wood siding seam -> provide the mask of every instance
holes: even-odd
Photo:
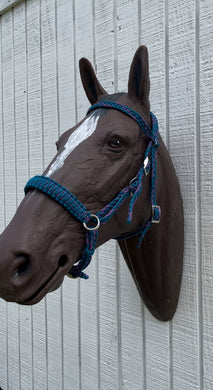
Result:
[[[170,149],[170,130],[169,119],[170,121],[169,114],[169,99],[170,101],[169,94],[169,2],[168,0],[164,0],[165,8],[165,22],[164,20],[165,26],[165,80],[165,133],[166,145],[168,149],[169,151]],[[173,335],[173,322],[172,320],[169,324],[169,386],[170,390],[173,390],[173,345],[172,341]]]
[[[200,32],[200,13],[199,0],[195,0],[195,54],[196,58],[195,65],[195,115],[196,137],[195,141],[196,155],[195,169],[196,179],[196,248],[197,266],[198,308],[198,330],[199,334],[198,338],[199,348],[199,368],[200,390],[204,387],[203,375],[204,371],[203,352],[203,304],[202,281],[202,249],[201,214],[201,198],[200,194],[201,186],[201,167],[200,165],[201,159],[200,138],[201,140],[200,127],[200,38],[199,40]]]
[[[8,351],[8,329],[7,325],[8,321],[8,314],[7,301],[1,306],[1,316],[2,320],[5,316],[4,327],[4,331],[2,326],[1,329],[1,343],[2,341],[1,347],[4,364],[0,364],[1,373],[2,381],[2,386],[6,385],[8,389],[8,375],[9,377],[8,370],[9,372],[8,365],[9,356]],[[1,147],[2,155],[2,165],[1,170],[3,191],[2,192],[2,203],[3,209],[2,218],[2,222],[1,231],[6,227],[6,201],[5,196],[6,198],[5,189],[5,151],[4,144],[5,146],[4,131],[4,115],[3,117],[4,109],[4,105],[3,82],[3,70],[0,76],[0,90],[1,88],[0,95],[1,103],[0,107],[1,113],[1,137],[2,143]],[[0,59],[1,69],[3,69],[3,50],[2,27],[2,17],[0,17]]]

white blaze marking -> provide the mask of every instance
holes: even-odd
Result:
[[[64,149],[57,157],[50,167],[46,175],[48,177],[52,175],[55,171],[61,168],[64,164],[65,159],[67,158],[76,147],[90,136],[93,134],[97,126],[98,118],[99,120],[99,115],[95,114],[91,115],[83,121],[83,123],[71,134],[64,147]]]

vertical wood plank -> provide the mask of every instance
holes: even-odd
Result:
[[[197,83],[199,88],[198,95],[200,107],[200,116],[199,118],[200,134],[198,134],[200,143],[200,153],[197,165],[200,175],[198,183],[199,197],[201,217],[201,248],[202,262],[199,270],[201,279],[201,283],[202,291],[200,291],[202,303],[202,315],[203,322],[201,325],[201,331],[203,338],[203,344],[200,349],[200,353],[203,353],[200,359],[203,366],[201,370],[203,377],[202,385],[205,390],[210,390],[213,382],[213,339],[212,334],[213,325],[212,302],[213,281],[212,278],[213,269],[212,260],[212,252],[213,248],[212,241],[212,233],[213,209],[212,200],[213,182],[212,178],[213,164],[213,119],[212,115],[213,99],[213,68],[212,64],[213,54],[213,35],[212,31],[213,21],[213,5],[208,2],[201,2],[197,6],[197,18],[199,54],[199,65],[200,65]]]
[[[79,298],[80,310],[80,348],[81,370],[81,380],[80,385],[82,389],[88,389],[92,388],[95,390],[99,390],[99,343],[98,334],[99,336],[98,319],[97,294],[98,294],[97,283],[97,274],[96,270],[97,264],[97,255],[96,253],[86,271],[89,276],[89,280],[83,280],[79,281],[80,285],[80,294]],[[95,47],[94,36],[94,5],[92,0],[75,2],[75,46],[76,62],[75,67],[77,86],[77,121],[81,120],[85,115],[90,104],[83,89],[82,84],[80,79],[79,66],[78,62],[81,57],[87,57],[93,64],[94,60],[94,51]]]
[[[0,19],[0,48],[1,46],[0,55],[0,67],[1,71],[0,78],[0,114],[1,118],[0,123],[0,231],[2,232],[5,227],[5,197],[4,174],[4,138],[3,105],[3,69],[2,46],[2,16]],[[7,366],[8,362],[7,341],[7,304],[1,298],[0,303],[0,343],[1,347],[0,362],[0,385],[3,389],[7,387]]]
[[[41,21],[40,19],[41,27],[41,57],[42,81],[43,127],[44,135],[43,139],[44,159],[44,167],[46,168],[50,161],[56,154],[56,149],[55,142],[57,141],[59,133],[58,124],[58,107],[57,84],[56,48],[56,37],[55,24],[56,20],[55,9],[55,0],[45,0],[41,2]]]
[[[99,325],[100,347],[100,390],[105,389],[117,389],[121,388],[120,375],[120,357],[120,320],[118,294],[119,294],[118,285],[118,268],[117,245],[114,241],[110,241],[99,248],[98,253],[99,307]],[[101,83],[108,93],[112,93],[116,91],[117,81],[116,73],[117,65],[117,55],[115,48],[117,35],[116,14],[116,3],[110,0],[106,2],[95,2],[95,57],[98,76]]]
[[[28,82],[27,97],[28,135],[29,170],[30,177],[41,173],[43,169],[43,151],[42,141],[43,137],[42,120],[41,80],[41,66],[40,53],[41,49],[40,40],[40,0],[35,0],[30,2],[26,2],[26,16],[27,62],[27,78]],[[32,326],[32,343],[33,357],[32,361],[33,375],[33,387],[35,390],[40,389],[47,389],[47,379],[48,375],[47,371],[48,367],[47,354],[46,323],[46,313],[45,300],[44,300],[32,308],[31,316]]]
[[[114,46],[115,38],[117,33],[116,28],[117,30],[116,24],[114,19],[115,7],[115,3],[111,0],[107,2],[100,2],[96,0],[95,5],[95,50],[96,70],[102,84],[104,88],[109,93],[115,92],[114,69],[117,61],[116,57],[116,53],[114,53]]]
[[[12,217],[16,209],[16,202],[17,198],[16,189],[16,156],[15,133],[16,135],[14,112],[14,52],[13,29],[13,12],[11,11],[2,16],[2,54],[3,66],[2,70],[3,74],[3,115],[4,137],[4,156],[5,172],[4,176],[5,194],[5,210],[6,224],[8,224]],[[20,373],[19,350],[19,335],[17,321],[18,323],[18,306],[11,303],[7,305],[7,332],[8,374],[7,383],[9,388],[14,389],[20,386]]]
[[[14,9],[14,87],[15,109],[16,148],[16,167],[17,199],[17,207],[23,196],[23,188],[28,179],[29,166],[28,165],[28,136],[27,105],[27,80],[26,57],[26,28],[25,21],[26,17],[25,10],[25,3],[23,2],[22,4]],[[20,389],[32,389],[32,332],[31,311],[30,307],[19,306],[19,323],[16,325],[19,327],[20,347],[19,360],[20,358]]]
[[[196,203],[196,171],[195,166],[196,152],[195,93],[195,34],[194,30],[195,20],[195,4],[182,1],[178,4],[174,1],[169,3],[169,68],[170,72],[169,85],[170,151],[174,161],[181,186],[182,194],[184,200],[185,218],[185,249],[184,264],[182,286],[177,316],[173,323],[173,385],[174,389],[192,390],[199,389],[200,382],[199,351],[199,319],[198,278],[197,272],[199,259],[197,251],[196,220],[197,216]]]
[[[26,28],[25,21],[26,17],[25,10],[25,2],[15,8],[14,9],[14,60],[15,94],[14,93],[15,102],[16,148],[16,162],[17,184],[17,202],[20,203],[24,195],[24,187],[29,176],[28,155],[28,131],[27,127],[28,123],[27,118],[27,77],[26,54]]]
[[[7,311],[6,302],[4,302],[1,298],[0,303],[0,319],[1,317],[0,325],[1,323],[0,332],[1,353],[0,356],[0,385],[2,389],[6,389],[7,388],[8,376],[7,378],[8,368],[8,356],[7,335]]]
[[[119,385],[124,389],[141,389],[145,384],[144,366],[145,360],[144,351],[144,313],[142,307],[142,302],[128,268],[119,250],[119,255],[120,261],[119,265],[120,311],[120,334],[121,346],[120,381]],[[116,16],[117,24],[117,45],[116,45],[118,69],[117,70],[118,78],[117,85],[118,91],[127,91],[128,85],[128,79],[131,62],[135,52],[138,49],[140,32],[135,17],[138,13],[138,0],[131,1],[121,0],[117,2]]]
[[[165,74],[166,70],[165,61],[166,56],[165,35],[165,1],[152,1],[152,8],[147,0],[143,0],[141,4],[141,44],[147,45],[149,52],[150,81],[151,85],[150,97],[151,109],[157,117],[159,122],[159,129],[164,141],[167,141],[166,127],[167,106],[166,105],[166,78]],[[145,378],[147,390],[155,388],[163,389],[172,388],[171,381],[171,377],[172,373],[171,369],[170,342],[170,331],[168,323],[162,323],[153,318],[149,312],[145,309],[145,332],[146,344],[145,348],[146,354],[146,371]],[[169,147],[168,141],[166,146]]]
[[[76,124],[76,120],[75,115],[76,115],[75,104],[75,72],[74,65],[75,67],[74,50],[74,31],[73,8],[73,3],[68,0],[57,0],[57,47],[58,69],[58,85],[59,107],[59,120],[60,134],[72,127]]]
[[[58,86],[59,108],[59,120],[60,134],[72,127],[76,122],[75,82],[74,27],[73,2],[57,0],[57,38]],[[78,282],[65,277],[62,287],[62,295],[63,299],[62,303],[63,335],[63,388],[66,389],[72,384],[73,388],[79,389],[80,367],[79,344],[79,316],[78,293]]]
[[[90,104],[83,89],[82,84],[80,79],[79,64],[79,59],[84,56],[88,58],[93,63],[94,56],[93,27],[93,4],[92,0],[85,1],[81,0],[75,3],[75,46],[76,62],[75,66],[77,85],[76,84],[77,92],[77,121],[85,117],[86,111]],[[87,43],[85,46],[85,39]]]
[[[59,114],[59,120],[60,134],[72,127],[76,122],[75,82],[74,27],[73,2],[58,0],[57,3],[57,47],[58,79]],[[65,277],[62,287],[62,295],[63,299],[62,303],[63,349],[63,389],[68,389],[72,383],[73,388],[80,389],[79,381],[80,375],[79,337],[79,315],[78,292],[78,282]]]
[[[5,192],[4,179],[4,138],[3,117],[3,68],[2,47],[2,16],[0,19],[0,48],[1,46],[0,55],[0,67],[1,71],[0,78],[0,112],[1,116],[0,127],[0,200],[1,204],[0,211],[0,231],[2,232],[5,226],[5,197],[4,190]]]
[[[130,65],[134,55],[139,45],[139,36],[138,21],[136,21],[136,16],[138,13],[138,1],[136,0],[129,2],[129,0],[117,0],[116,15],[117,39],[117,43],[115,48],[117,57],[118,69],[117,68],[118,76],[118,90],[127,92],[128,80]]]
[[[28,77],[28,109],[29,131],[29,154],[30,158],[29,165],[29,171],[30,177],[36,174],[41,174],[43,167],[42,140],[43,140],[41,94],[41,63],[40,54],[41,48],[40,39],[40,5],[39,0],[35,0],[31,2],[27,2],[27,55]]]
[[[16,157],[15,134],[14,111],[14,87],[13,50],[13,19],[12,10],[2,17],[2,57],[3,65],[2,69],[3,75],[3,115],[4,137],[4,154],[5,176],[5,192],[6,224],[9,223],[16,209]]]
[[[56,153],[55,141],[56,142],[59,134],[58,123],[58,105],[57,82],[56,47],[56,15],[55,0],[45,0],[41,2],[40,30],[41,32],[41,67],[42,71],[41,78],[42,110],[43,126],[43,155],[44,167],[48,165]],[[61,289],[59,289],[46,296],[47,320],[47,341],[48,377],[48,389],[57,388],[61,388],[63,383],[62,374],[62,329],[61,306]]]
[[[150,98],[151,108],[158,118],[160,133],[169,148],[166,135],[166,116],[167,112],[166,101],[167,88],[166,81],[166,68],[167,52],[166,35],[170,33],[166,29],[166,20],[168,16],[166,13],[166,0],[160,2],[156,0],[152,2],[152,7],[149,6],[148,0],[143,0],[141,4],[141,27],[140,44],[144,44],[147,45],[149,52],[149,62],[151,86],[150,91]]]
[[[116,252],[117,244],[112,240],[103,245],[99,249],[99,284],[100,288],[99,297],[100,345],[100,389],[119,389],[120,383],[120,346],[119,331],[120,325],[118,313],[118,303],[117,296],[118,292],[117,283],[117,272],[118,272],[115,254]]]

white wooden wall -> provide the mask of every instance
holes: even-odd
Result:
[[[60,289],[50,294],[40,303],[33,307],[23,307],[0,300],[0,387],[5,390],[213,390],[213,203],[212,199],[213,187],[213,5],[212,0],[39,0],[15,1],[0,0],[0,194],[0,226],[1,232],[12,217],[23,196],[23,186],[31,175],[40,174],[55,153],[55,143],[59,134],[71,127],[84,116],[89,105],[82,88],[79,76],[78,61],[82,55],[93,61],[102,84],[110,92],[126,90],[129,67],[133,55],[139,44],[146,44],[149,50],[151,77],[151,97],[152,109],[159,118],[161,132],[171,153],[181,185],[185,212],[185,248],[183,280],[179,305],[174,320],[169,323],[162,323],[154,319],[142,304],[130,275],[115,242],[109,242],[97,251],[89,268],[90,281],[74,281],[67,278]]]

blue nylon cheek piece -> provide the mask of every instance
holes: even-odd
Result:
[[[152,128],[151,130],[142,117],[136,112],[130,108],[121,104],[109,101],[103,101],[97,103],[90,107],[88,113],[97,108],[115,109],[120,111],[127,115],[136,121],[146,136],[150,140],[147,147],[144,158],[144,163],[137,173],[134,179],[131,180],[128,186],[124,187],[112,201],[101,210],[96,213],[96,217],[100,222],[100,226],[110,220],[122,204],[130,197],[130,201],[127,219],[127,223],[131,225],[133,209],[136,201],[140,195],[142,190],[142,178],[151,171],[151,194],[150,194],[152,210],[152,215],[146,223],[136,232],[132,234],[125,234],[116,238],[117,240],[129,238],[139,235],[139,241],[138,245],[139,247],[146,233],[154,223],[159,223],[161,214],[160,208],[156,203],[156,157],[158,145],[158,123],[156,118],[153,113],[150,113],[152,121]],[[42,175],[31,178],[27,183],[24,190],[26,195],[31,190],[37,190],[43,193],[55,201],[63,207],[75,218],[82,224],[87,224],[93,220],[92,214],[87,209],[71,192],[51,178]],[[85,279],[89,278],[83,271],[89,264],[94,253],[98,234],[98,230],[86,230],[85,245],[84,250],[80,259],[77,264],[73,265],[67,275],[73,278],[80,277]],[[149,162],[145,165],[145,161]]]

